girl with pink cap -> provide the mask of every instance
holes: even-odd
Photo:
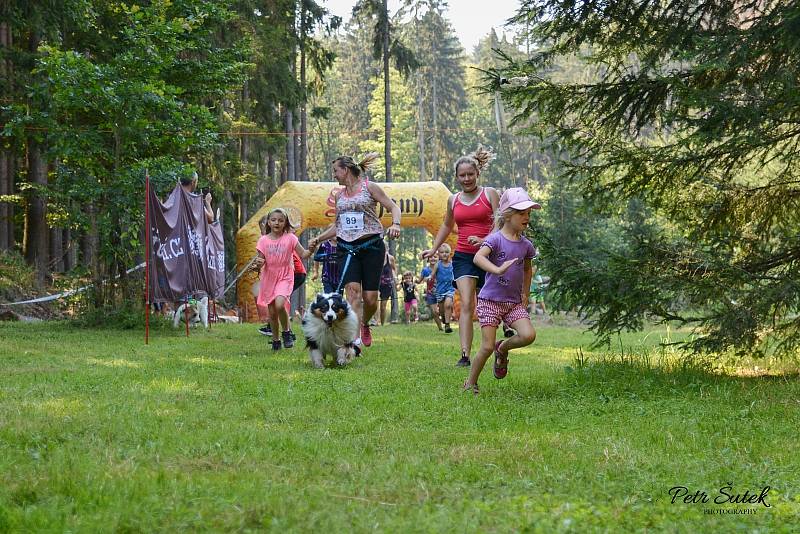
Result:
[[[474,258],[474,264],[486,272],[486,281],[478,295],[476,310],[482,334],[481,346],[471,362],[470,373],[464,384],[464,390],[478,395],[478,379],[489,356],[493,351],[495,356],[493,373],[498,380],[506,377],[508,369],[508,356],[510,350],[530,345],[535,340],[536,334],[526,307],[528,292],[532,275],[532,260],[539,252],[524,235],[532,209],[540,209],[541,205],[532,201],[523,188],[510,188],[501,196],[497,213],[499,231],[491,234],[484,240]],[[496,342],[496,331],[501,322],[510,325],[516,332],[512,337]]]

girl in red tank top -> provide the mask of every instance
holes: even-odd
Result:
[[[455,177],[462,191],[450,197],[444,221],[435,238],[431,249],[422,252],[422,257],[426,258],[436,253],[454,229],[458,227],[458,237],[453,261],[455,282],[460,300],[459,313],[459,335],[461,347],[461,356],[456,365],[461,366],[469,366],[473,336],[473,324],[472,320],[476,290],[480,281],[485,273],[471,262],[482,243],[494,228],[494,214],[499,203],[499,195],[494,188],[480,186],[479,181],[480,175],[494,157],[494,153],[480,145],[476,151],[460,158],[455,163]]]
[[[458,229],[458,237],[455,252],[463,252],[474,255],[480,247],[470,243],[468,239],[471,236],[485,237],[492,231],[494,224],[493,216],[494,211],[490,202],[487,197],[485,188],[481,188],[480,194],[471,203],[467,204],[462,201],[460,192],[455,195],[452,208],[454,221]]]

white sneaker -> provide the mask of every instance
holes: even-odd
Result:
[[[362,344],[362,342],[361,337],[359,337],[355,339],[353,343],[356,345],[361,346]]]

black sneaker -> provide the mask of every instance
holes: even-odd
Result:
[[[280,340],[272,340],[271,344],[272,348],[273,351],[277,351],[280,350],[282,345]]]
[[[258,332],[263,335],[272,337],[272,334],[271,325],[267,324],[258,329]]]
[[[461,367],[469,367],[471,366],[471,362],[469,358],[467,357],[465,353],[462,353],[462,355],[458,362],[457,361],[456,366]]]
[[[286,331],[282,333],[283,347],[286,348],[290,348],[294,346],[294,336],[292,331]]]
[[[452,333],[453,331],[449,324],[450,323],[445,323],[444,328],[444,332],[447,333]]]
[[[504,325],[504,336],[507,338],[513,337],[516,334],[515,330],[506,325]]]

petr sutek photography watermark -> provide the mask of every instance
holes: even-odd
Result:
[[[709,491],[680,486],[673,486],[668,492],[672,504],[700,504],[711,505],[703,509],[705,514],[737,514],[750,515],[754,514],[763,507],[770,508],[771,506],[767,499],[771,486],[767,485],[757,489],[747,489],[743,492],[729,482],[716,490]],[[738,505],[750,505],[755,507],[744,508],[740,507],[732,508],[724,506],[729,504]]]

